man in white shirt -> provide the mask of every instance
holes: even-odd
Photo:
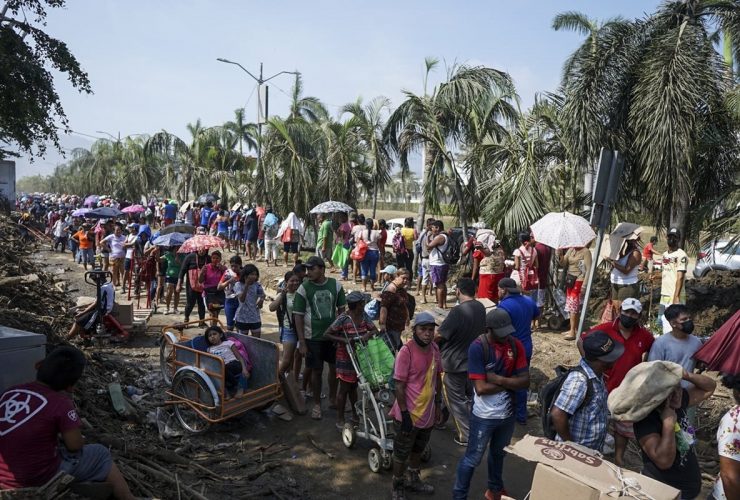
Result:
[[[688,257],[684,250],[679,248],[680,236],[680,231],[676,228],[671,228],[668,233],[667,238],[667,243],[669,248],[662,256],[662,268],[661,295],[659,307],[659,318],[662,322],[664,334],[671,332],[672,328],[669,322],[664,315],[665,309],[672,304],[685,304],[685,290],[684,286],[688,263]]]

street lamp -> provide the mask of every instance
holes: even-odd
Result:
[[[259,169],[263,166],[261,164],[262,122],[267,119],[268,113],[269,94],[267,86],[266,89],[265,96],[264,115],[262,114],[261,91],[261,86],[267,82],[282,74],[292,74],[297,76],[301,74],[297,71],[281,71],[267,78],[263,78],[263,63],[260,63],[260,68],[259,77],[256,76],[239,63],[223,58],[217,58],[217,61],[237,66],[257,82],[258,86],[258,136],[257,164]]]
[[[114,140],[120,143],[121,139],[120,132],[119,130],[118,135],[117,137],[107,132],[98,130],[94,132],[98,134],[104,134],[109,136],[110,137]]]

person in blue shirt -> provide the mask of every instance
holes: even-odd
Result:
[[[498,307],[507,311],[511,317],[512,323],[515,329],[513,336],[523,344],[525,351],[528,367],[531,360],[533,347],[531,325],[533,320],[539,317],[540,312],[534,300],[528,296],[522,294],[515,281],[510,278],[502,278],[498,284],[500,301]],[[527,389],[516,390],[516,422],[525,426],[527,419]]]
[[[201,210],[201,216],[200,225],[205,228],[206,228],[207,233],[210,228],[210,220],[213,214],[214,214],[213,203],[209,201],[205,205]]]
[[[163,226],[167,226],[174,223],[177,215],[177,205],[170,199],[165,206],[163,211],[164,213],[164,222]]]

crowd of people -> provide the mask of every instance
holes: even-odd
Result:
[[[328,370],[329,409],[336,411],[336,428],[357,422],[356,408],[358,380],[346,346],[381,335],[397,353],[394,366],[395,400],[390,413],[394,423],[392,498],[401,500],[409,493],[431,494],[435,488],[420,475],[420,456],[447,409],[455,426],[454,442],[465,448],[456,468],[453,498],[468,498],[472,475],[488,449],[488,487],[484,498],[499,500],[506,494],[503,465],[516,425],[526,425],[531,359],[537,348],[533,335],[551,290],[554,265],[565,269],[565,311],[569,313],[570,327],[564,338],[577,341],[581,362],[563,374],[548,406],[543,405],[543,422],[549,420],[553,437],[600,452],[608,452],[606,442],[614,439],[614,462],[622,467],[628,440],[635,440],[642,453],[644,474],[681,490],[682,498],[697,498],[701,489],[701,474],[695,453],[695,417],[692,409],[715,392],[714,379],[696,372],[693,355],[702,344],[693,334],[693,321],[685,303],[684,282],[688,260],[676,229],[668,231],[668,250],[659,256],[653,244],[642,250],[639,233],[629,237],[616,259],[609,258],[612,317],[585,332],[576,331],[593,254],[586,246],[552,250],[527,231],[521,234],[509,260],[502,244],[490,230],[479,227],[474,235],[455,243],[441,220],[429,219],[422,231],[415,231],[412,219],[391,233],[383,220],[374,221],[359,214],[319,214],[315,256],[297,259],[305,225],[291,213],[284,221],[268,207],[228,213],[209,202],[172,214],[165,203],[162,218],[124,224],[109,221],[76,230],[71,240],[78,253],[89,248],[106,249],[115,285],[125,290],[131,259],[155,254],[165,289],[166,311],[178,312],[179,295],[185,290],[185,322],[197,305],[198,322],[224,309],[227,330],[260,337],[264,301],[277,315],[282,353],[278,372],[294,379],[311,403],[310,418],[322,420],[323,372]],[[612,418],[610,400],[622,398],[620,390],[634,368],[657,370],[664,365],[681,367],[669,390],[654,395],[645,417],[635,421]],[[740,470],[740,412],[736,404],[725,417],[718,431],[721,474],[712,498],[738,498]],[[181,218],[203,233],[214,232],[234,254],[225,266],[220,250],[203,250],[181,257],[174,248],[159,249],[151,244],[152,232]],[[233,367],[228,390],[231,398],[238,396],[238,383],[249,377],[249,363],[222,330],[210,328],[203,334],[209,350]],[[455,304],[441,321],[427,312],[417,312],[412,287],[425,303],[430,285],[440,309],[446,309],[450,246],[459,244],[458,262],[469,262],[471,273],[455,281]],[[297,255],[273,298],[268,298],[255,263],[244,264],[240,255],[277,264],[273,241],[284,236],[286,227],[292,229],[288,242],[283,238],[286,266],[289,252]],[[661,336],[651,332],[641,303],[638,270],[661,269]],[[70,226],[79,223],[58,208],[58,217],[47,217],[58,249],[57,228],[71,234]],[[740,404],[739,374],[726,374],[724,381]],[[117,481],[113,465],[95,476]],[[390,237],[395,264],[386,261],[385,247]],[[345,280],[362,285],[362,291],[345,292]],[[497,306],[488,311],[478,298],[490,299]],[[0,484],[9,476],[3,471],[0,453]],[[159,298],[159,280],[154,278],[155,294]]]

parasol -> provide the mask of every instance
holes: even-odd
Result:
[[[207,193],[202,195],[198,198],[198,202],[203,203],[211,202],[215,202],[219,200],[220,198],[219,196],[213,193]]]
[[[542,243],[555,249],[560,249],[574,247],[584,247],[594,239],[596,235],[586,219],[580,216],[567,212],[554,212],[545,215],[544,217],[531,225],[531,229],[536,241]]]
[[[89,206],[93,205],[99,202],[99,197],[96,195],[91,195],[87,197],[86,197],[82,205]]]
[[[233,211],[239,210],[241,208],[242,204],[241,202],[237,202],[232,206],[230,210]]]
[[[704,362],[707,366],[708,370],[721,372],[725,374],[736,375],[740,375],[740,309],[716,331],[712,336],[693,356],[696,360]]]
[[[355,210],[348,205],[342,202],[329,200],[325,202],[321,203],[310,210],[310,214],[327,213],[342,212],[347,213]]]
[[[180,246],[187,240],[193,237],[193,234],[188,234],[176,232],[173,232],[168,234],[163,235],[161,234],[157,237],[152,240],[152,244],[158,246]]]
[[[141,213],[146,211],[146,209],[143,205],[135,204],[137,205],[133,205],[123,208],[122,211],[124,213]]]
[[[101,207],[89,211],[86,215],[86,217],[91,218],[115,218],[120,216],[124,213],[119,210],[111,207]]]
[[[178,253],[189,253],[201,250],[217,247],[221,248],[224,244],[223,240],[217,237],[208,235],[196,235],[184,242],[178,251]]]
[[[191,235],[195,233],[195,226],[189,224],[181,223],[175,223],[167,226],[161,229],[160,232],[161,235],[165,235],[173,233],[182,233]]]
[[[71,215],[74,217],[83,217],[88,213],[90,212],[90,209],[86,208],[82,208],[74,210]]]
[[[194,202],[192,199],[191,201],[187,201],[180,206],[180,211],[184,212],[188,210]]]

